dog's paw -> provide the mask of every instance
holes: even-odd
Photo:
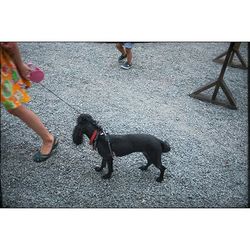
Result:
[[[95,171],[99,172],[103,169],[101,167],[95,167]]]
[[[157,178],[156,179],[157,182],[162,182],[163,180],[163,178],[159,177]]]
[[[144,171],[148,170],[147,169],[147,167],[146,166],[142,166],[138,168],[141,170]]]
[[[111,178],[111,174],[105,174],[107,175],[103,175],[102,178],[103,179],[107,179]]]

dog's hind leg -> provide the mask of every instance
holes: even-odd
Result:
[[[159,177],[156,178],[157,183],[158,182],[162,182],[164,178],[164,174],[166,167],[162,165],[161,159],[161,155],[156,155],[153,161],[153,164],[160,170],[160,174]]]
[[[164,178],[164,174],[166,167],[162,165],[158,166],[160,167],[156,166],[156,167],[160,169],[160,173],[159,177],[156,178],[157,183],[158,182],[162,182]]]
[[[145,152],[143,152],[143,154],[146,158],[147,160],[147,164],[140,167],[138,168],[141,169],[142,171],[146,171],[148,168],[152,163],[151,159],[147,153]]]
[[[113,170],[113,158],[109,158],[108,160],[107,158],[108,168],[108,173],[107,174],[102,176],[103,179],[109,179],[111,177]]]
[[[102,171],[103,169],[106,165],[107,161],[103,158],[102,160],[101,167],[95,167],[95,170],[98,172]]]

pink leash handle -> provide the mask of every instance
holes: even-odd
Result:
[[[31,71],[29,79],[33,82],[37,83],[41,82],[44,78],[44,72],[40,69],[32,64],[33,63],[28,63],[27,65],[32,69],[32,73]]]

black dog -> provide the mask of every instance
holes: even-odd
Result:
[[[159,183],[163,180],[164,172],[166,168],[162,165],[161,160],[161,153],[170,151],[170,147],[168,143],[162,141],[151,135],[147,134],[138,134],[116,135],[110,135],[106,134],[103,130],[98,124],[90,115],[86,114],[81,114],[77,120],[77,124],[74,129],[73,134],[73,141],[77,146],[83,142],[83,135],[85,134],[90,140],[89,144],[93,145],[93,148],[98,150],[98,153],[102,156],[102,160],[101,167],[96,167],[95,170],[99,172],[108,164],[108,173],[103,176],[104,179],[110,178],[113,171],[113,157],[114,155],[119,157],[127,155],[134,152],[142,152],[147,160],[147,165],[139,167],[142,170],[146,170],[153,163],[160,171],[160,176],[156,179]]]

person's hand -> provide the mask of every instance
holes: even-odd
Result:
[[[29,80],[30,74],[32,71],[32,70],[27,64],[23,63],[18,67],[19,74],[24,78],[24,79]]]

